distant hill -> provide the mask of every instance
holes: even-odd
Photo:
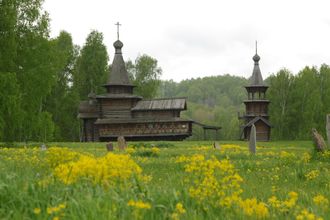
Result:
[[[238,139],[239,135],[239,122],[237,116],[237,112],[242,112],[244,108],[242,102],[247,96],[244,86],[248,84],[248,80],[242,77],[233,76],[226,74],[228,75],[214,76],[194,79],[184,80],[178,83],[171,80],[169,81],[162,81],[161,85],[158,92],[158,97],[187,97],[188,103],[188,110],[183,113],[183,117],[192,119],[205,124],[221,126],[220,137],[222,139]],[[203,130],[194,125],[192,140],[193,139],[197,139],[201,140],[203,137]],[[214,135],[211,130],[208,135],[208,139],[213,139]]]

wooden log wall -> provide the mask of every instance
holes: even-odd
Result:
[[[98,132],[95,130],[95,126],[94,125],[95,119],[85,119],[84,122],[84,140],[88,142],[93,141],[95,141],[95,138],[99,138],[96,136],[98,136]]]
[[[115,124],[99,125],[99,131],[101,138],[102,136],[123,135],[137,135],[170,134],[186,134],[191,132],[190,129],[189,122],[151,122],[149,123],[145,122],[147,123],[127,124]]]
[[[123,100],[102,100],[102,108],[100,109],[102,117],[103,118],[130,118],[132,117],[131,113],[131,109],[132,105],[131,100],[127,99]]]
[[[256,115],[263,114],[261,115],[266,115],[268,111],[268,107],[267,103],[260,102],[262,103],[246,103],[246,114]]]

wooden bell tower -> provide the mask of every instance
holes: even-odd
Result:
[[[244,101],[246,111],[244,115],[239,119],[242,119],[244,124],[241,128],[241,139],[249,140],[251,128],[252,124],[254,124],[256,128],[256,136],[258,141],[270,141],[271,124],[269,123],[268,106],[270,102],[266,97],[266,92],[269,87],[264,84],[261,72],[259,66],[260,57],[257,53],[257,45],[256,47],[256,54],[253,56],[254,66],[253,72],[250,81],[250,85],[246,86],[245,87],[247,91],[248,95],[248,99]]]

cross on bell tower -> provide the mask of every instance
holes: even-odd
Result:
[[[257,50],[258,42],[256,40],[255,45],[256,49],[255,47],[256,50],[256,54],[257,54]]]
[[[119,27],[122,25],[118,22],[114,24],[117,26],[117,40],[119,40]]]

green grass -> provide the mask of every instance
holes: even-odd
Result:
[[[240,184],[243,191],[241,199],[256,198],[258,202],[264,202],[269,210],[268,219],[295,219],[304,208],[313,214],[324,219],[330,219],[330,205],[321,206],[313,203],[313,197],[320,194],[330,200],[330,154],[322,155],[313,153],[313,144],[308,141],[296,141],[266,142],[258,143],[257,155],[249,155],[247,142],[233,141],[220,142],[221,147],[227,144],[239,145],[236,150],[231,148],[219,150],[213,149],[213,142],[207,141],[184,141],[182,142],[146,142],[142,144],[132,142],[127,144],[135,147],[135,151],[132,155],[133,160],[143,169],[143,174],[153,177],[149,182],[138,182],[126,187],[114,187],[106,188],[97,184],[92,184],[86,180],[81,180],[71,185],[66,185],[52,176],[54,169],[45,165],[45,152],[37,152],[38,161],[33,162],[32,155],[26,154],[26,161],[19,159],[6,159],[7,152],[0,149],[0,219],[52,219],[56,216],[60,219],[172,219],[176,203],[182,203],[186,212],[177,216],[181,219],[256,219],[255,215],[245,215],[241,208],[234,207],[226,208],[213,204],[211,200],[202,202],[190,196],[189,191],[190,183],[184,180],[191,175],[184,171],[184,164],[176,163],[177,158],[182,155],[189,156],[201,154],[208,158],[214,156],[221,161],[227,158],[234,165],[237,172],[245,180]],[[69,148],[74,151],[82,153],[89,153],[100,157],[107,154],[105,143],[47,143],[48,147],[56,146]],[[288,199],[288,194],[291,190],[298,194],[298,199],[294,207],[285,212],[272,207],[267,200],[274,195],[281,201]],[[128,200],[140,200],[150,204],[152,208],[144,210],[128,206]],[[66,207],[51,214],[47,214],[47,208],[54,207],[64,203]],[[306,177],[309,172],[315,170],[320,174],[311,180]],[[160,150],[159,154],[148,153],[152,147],[158,145]],[[52,180],[43,187],[37,183],[47,178]],[[303,156],[307,153],[312,156],[309,161],[303,161]],[[34,213],[35,208],[41,208],[39,215]],[[16,149],[20,149],[24,144],[16,144]],[[116,155],[124,152],[115,151]],[[31,147],[37,144],[32,144],[27,147]]]

